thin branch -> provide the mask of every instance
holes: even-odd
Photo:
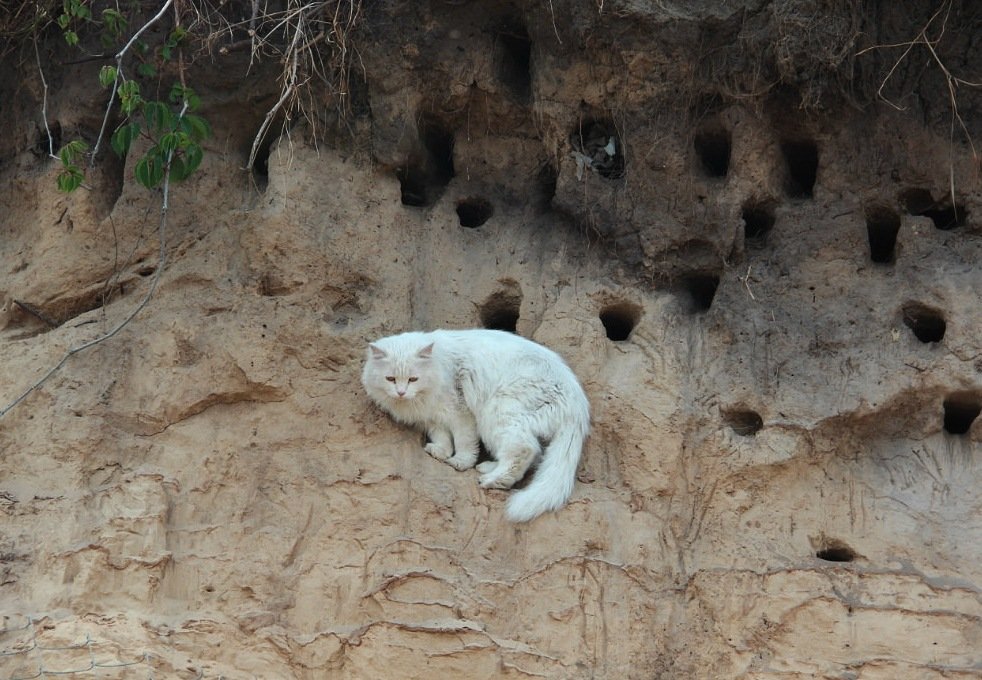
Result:
[[[48,124],[47,107],[48,85],[43,70],[37,44],[37,34],[34,35],[33,43],[37,64],[39,74],[43,88],[42,109],[42,114],[48,142],[49,157],[57,159],[54,153],[53,142],[53,137]]]
[[[20,300],[14,299],[13,303],[26,312],[34,316],[52,328],[59,326],[59,322],[42,310],[36,306]]]
[[[119,85],[123,77],[122,61],[126,53],[144,32],[161,18],[172,4],[174,0],[166,0],[159,12],[138,30],[115,56],[116,65],[116,76],[113,82],[109,101],[107,105],[98,137],[92,151],[90,161],[90,168],[94,163],[106,131]]]
[[[158,233],[159,237],[159,251],[157,268],[147,293],[135,308],[109,332],[69,349],[57,364],[52,367],[12,402],[0,411],[0,419],[45,383],[74,355],[110,339],[116,335],[132,321],[147,305],[155,292],[166,262],[166,226],[169,204],[170,170],[173,151],[168,154],[166,159]],[[182,118],[187,111],[188,103],[186,99],[177,119]]]
[[[69,349],[57,364],[52,367],[13,401],[0,411],[0,419],[18,405],[32,393],[44,384],[74,355],[109,339],[119,333],[148,303],[156,289],[163,267],[166,255],[164,238],[167,212],[166,202],[167,183],[165,179],[164,192],[164,204],[162,208],[159,226],[160,251],[157,271],[146,294],[137,307],[133,310],[109,332]]]

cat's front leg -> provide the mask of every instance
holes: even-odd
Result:
[[[449,430],[435,427],[427,430],[427,435],[430,441],[424,446],[424,450],[435,459],[453,464],[450,460],[454,453],[452,436]]]
[[[480,442],[479,435],[474,419],[468,412],[466,416],[458,418],[452,425],[452,433],[455,452],[452,458],[445,462],[459,470],[465,470],[474,467],[478,458]]]

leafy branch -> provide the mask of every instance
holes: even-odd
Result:
[[[136,140],[141,137],[149,141],[149,148],[135,165],[134,171],[137,182],[149,189],[161,187],[161,204],[158,228],[159,253],[157,266],[149,288],[137,306],[107,332],[69,348],[60,360],[10,403],[0,410],[0,419],[43,385],[76,354],[112,338],[130,323],[148,304],[158,285],[166,260],[166,228],[171,182],[186,179],[200,166],[203,158],[202,141],[211,135],[211,128],[205,119],[193,112],[200,107],[200,98],[182,82],[174,85],[170,91],[167,102],[146,100],[142,97],[138,83],[123,76],[123,60],[127,52],[150,26],[162,17],[174,0],[167,0],[161,10],[137,31],[116,55],[116,65],[102,67],[98,78],[103,87],[112,88],[99,136],[92,151],[90,164],[94,161],[105,132],[114,104],[118,96],[120,112],[125,116],[110,137],[110,145],[116,154],[125,158]],[[85,175],[81,164],[89,146],[79,139],[67,143],[57,154],[64,168],[57,178],[58,189],[69,193],[81,186]],[[75,21],[92,21],[84,0],[64,0],[66,11],[57,21],[70,45],[78,45],[78,35],[70,28]],[[169,60],[175,50],[179,50],[185,34],[179,23],[162,47],[162,56]],[[108,24],[110,33],[121,33],[128,23],[120,13],[103,11],[103,21]],[[46,122],[47,85],[38,55],[39,71],[45,94],[43,114]],[[49,155],[53,145],[49,130]]]

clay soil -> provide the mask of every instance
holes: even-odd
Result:
[[[200,170],[169,190],[166,229],[161,229],[161,192],[140,187],[132,175],[142,142],[124,162],[103,151],[74,194],[56,191],[60,162],[49,157],[44,111],[54,148],[74,137],[95,143],[107,102],[95,60],[78,63],[53,24],[33,42],[11,39],[0,72],[0,408],[6,407],[73,349],[116,328],[153,291],[144,308],[112,338],[74,354],[43,385],[0,418],[0,677],[213,678],[557,678],[932,679],[977,677],[982,671],[982,417],[982,189],[974,147],[982,138],[982,92],[963,81],[982,82],[982,9],[967,2],[902,1],[432,2],[363,2],[341,62],[336,40],[315,43],[327,74],[278,115],[247,170],[255,135],[281,95],[283,63],[270,53],[252,63],[239,28],[187,47],[187,76],[213,129]],[[384,334],[439,327],[508,329],[559,351],[580,377],[591,403],[594,424],[569,505],[523,526],[504,520],[505,491],[481,490],[474,471],[460,472],[425,455],[420,434],[396,425],[370,403],[358,383],[366,343]]]

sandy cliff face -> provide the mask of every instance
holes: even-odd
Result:
[[[340,129],[328,103],[263,147],[257,173],[242,171],[254,133],[278,95],[272,71],[247,75],[241,53],[199,59],[192,70],[215,131],[200,172],[172,190],[160,270],[159,197],[132,181],[132,163],[98,162],[84,189],[66,197],[54,189],[57,164],[36,153],[41,91],[33,58],[6,64],[0,232],[0,407],[8,404],[71,348],[112,328],[159,282],[150,303],[116,337],[72,357],[53,378],[0,420],[0,677],[91,669],[104,677],[245,678],[975,678],[982,663],[982,494],[979,490],[982,390],[982,195],[971,150],[958,125],[951,139],[944,77],[920,44],[883,91],[908,109],[900,112],[872,96],[899,54],[861,48],[913,39],[935,9],[910,1],[892,9],[799,3],[563,3],[384,3],[364,8],[351,115]],[[369,403],[357,382],[366,342],[408,328],[506,327],[561,352],[582,379],[595,421],[570,505],[524,526],[504,521],[505,492],[478,489],[475,471],[460,473],[422,453],[420,435],[395,425]],[[49,116],[68,136],[97,134],[103,100],[91,87],[98,65],[62,67],[55,34],[45,54]],[[979,79],[978,10],[957,4],[939,54],[955,76]],[[963,86],[956,99],[969,136],[979,140],[979,96]]]

